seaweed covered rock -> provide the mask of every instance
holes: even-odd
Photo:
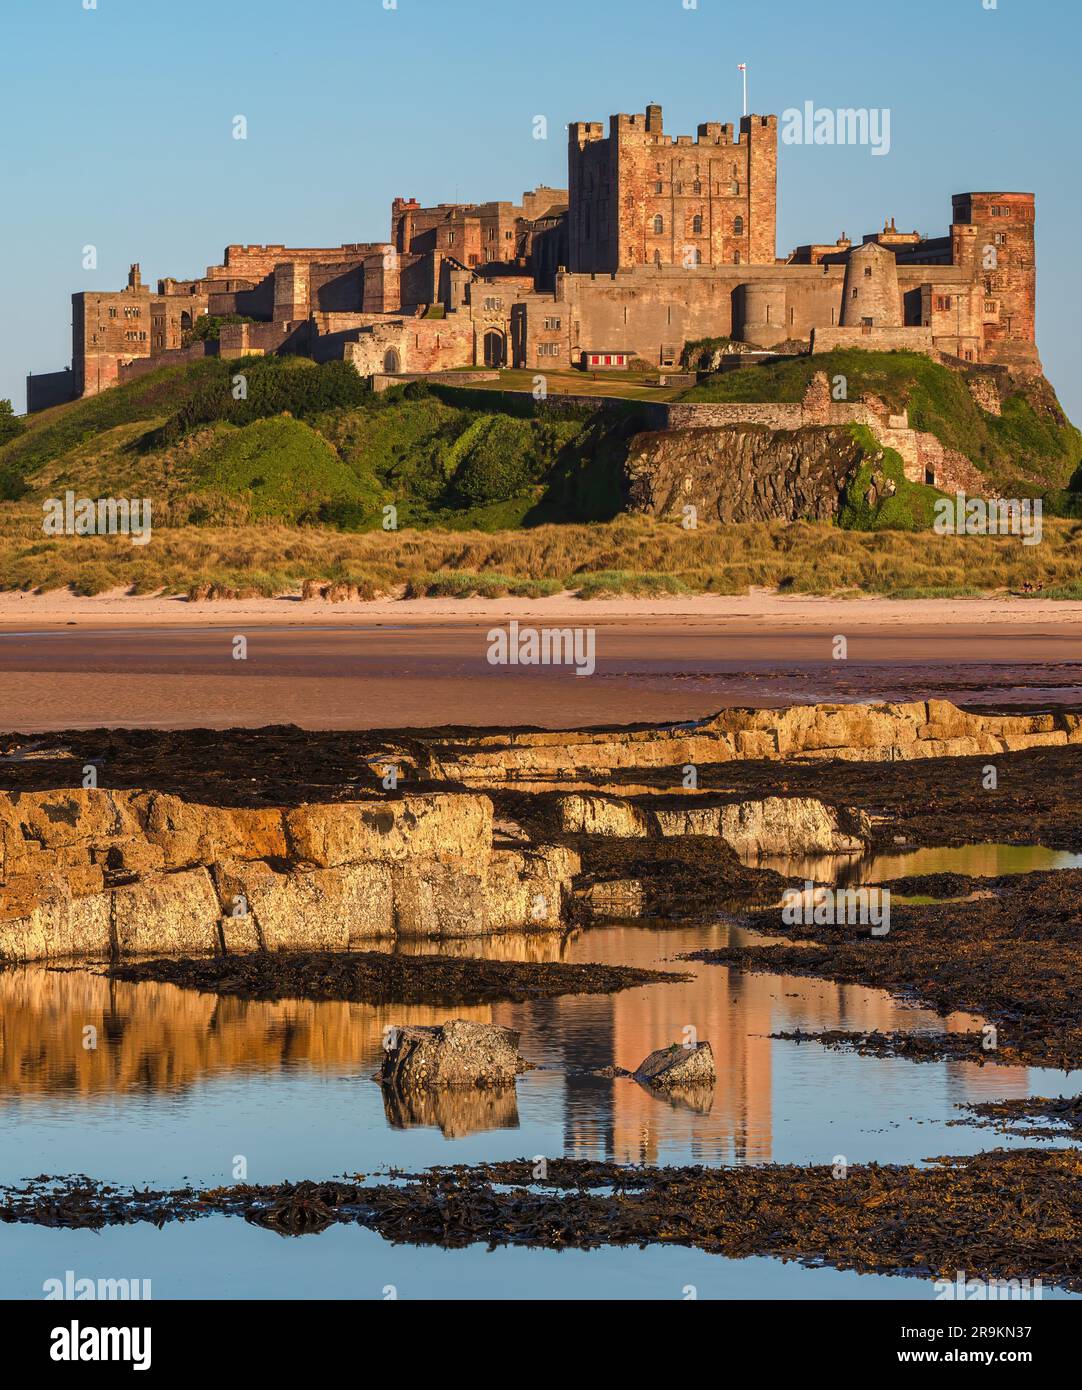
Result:
[[[526,1065],[518,1053],[519,1033],[502,1027],[463,1020],[454,1020],[438,1026],[410,1025],[391,1029],[379,1078],[381,1084],[401,1090],[438,1089],[449,1087],[494,1087],[511,1085]]]
[[[635,1079],[657,1088],[684,1088],[713,1086],[716,1082],[716,1073],[711,1045],[707,1042],[701,1042],[689,1047],[676,1044],[652,1052],[640,1065],[634,1074]]]

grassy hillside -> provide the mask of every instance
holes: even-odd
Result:
[[[135,383],[28,418],[22,431],[0,444],[0,586],[74,585],[88,593],[122,584],[140,591],[217,584],[227,591],[281,592],[314,578],[354,585],[361,593],[543,593],[566,586],[584,594],[738,592],[758,583],[812,593],[836,591],[965,593],[1031,584],[1064,596],[1082,594],[1082,528],[1070,520],[1047,524],[1045,545],[1023,550],[1016,540],[929,536],[935,490],[906,482],[900,460],[867,430],[853,426],[864,460],[841,493],[836,525],[701,526],[698,532],[624,516],[626,446],[646,422],[636,400],[562,410],[521,393],[455,389],[416,382],[374,395],[348,365],[290,358],[212,359],[153,373]],[[1006,397],[1001,418],[979,409],[961,376],[916,355],[845,352],[722,373],[687,393],[687,399],[798,401],[815,370],[848,377],[850,397],[871,392],[982,465],[1007,496],[1059,488],[1058,510],[1073,517],[1082,492],[1062,491],[1082,459],[1082,441],[1042,382]],[[153,503],[154,544],[136,549],[119,537],[43,538],[41,502],[70,490],[84,497],[148,497]],[[383,531],[384,508],[395,506],[398,531]]]
[[[0,500],[40,500],[70,489],[83,496],[149,496],[159,524],[204,524],[278,519],[360,530],[381,526],[386,504],[396,505],[399,525],[492,529],[551,521],[606,519],[622,509],[622,443],[634,427],[631,417],[601,418],[591,410],[557,412],[527,397],[449,391],[416,383],[375,395],[348,365],[288,357],[226,362],[216,359],[159,371],[137,382],[31,417],[24,432],[0,448]]]
[[[915,352],[868,352],[852,349],[749,366],[717,374],[684,393],[682,399],[690,401],[800,402],[815,372],[825,372],[830,380],[845,376],[849,400],[872,394],[896,411],[907,407],[912,428],[934,434],[945,446],[963,453],[987,475],[994,488],[1003,496],[1036,496],[1050,489],[1066,488],[1082,460],[1082,434],[1066,419],[1049,384],[1041,378],[1016,388],[1003,402],[1000,417],[980,409],[969,390],[965,376]]]

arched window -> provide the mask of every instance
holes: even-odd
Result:
[[[664,231],[664,220],[662,215],[655,216],[653,226],[655,235],[661,235]]]
[[[701,215],[695,215],[693,219],[693,234],[701,235],[703,230],[703,219]]]
[[[733,235],[739,237],[744,235],[744,220],[742,216],[738,216],[734,219],[733,230]]]

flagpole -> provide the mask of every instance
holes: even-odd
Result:
[[[747,82],[747,65],[742,62],[739,66],[741,71],[743,80],[743,113],[746,117],[748,113]]]

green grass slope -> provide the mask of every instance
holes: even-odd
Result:
[[[622,444],[633,425],[626,416],[603,417],[591,409],[563,414],[542,403],[491,393],[461,393],[414,383],[375,395],[348,364],[289,357],[224,361],[215,358],[157,372],[135,382],[29,418],[23,431],[0,447],[0,500],[36,501],[71,489],[81,496],[149,496],[160,524],[284,521],[328,524],[347,531],[382,527],[385,506],[395,504],[398,526],[493,530],[552,521],[607,519],[621,510]]]
[[[382,528],[387,505],[397,510],[397,526],[490,532],[551,523],[610,521],[626,508],[625,462],[629,440],[647,425],[641,405],[631,400],[574,406],[495,391],[459,390],[417,381],[376,395],[346,362],[314,363],[298,356],[233,360],[212,359],[156,371],[133,383],[31,417],[0,446],[0,500],[34,503],[72,488],[80,496],[146,496],[153,502],[156,524],[306,523],[359,532]],[[814,372],[847,378],[849,399],[872,394],[894,409],[908,408],[911,423],[973,459],[1002,496],[1046,495],[1049,509],[1072,517],[1082,511],[1082,491],[1070,487],[1082,456],[1082,437],[1064,417],[1048,384],[1038,379],[1006,394],[1000,417],[979,408],[963,376],[917,354],[851,351],[750,366],[714,376],[684,394],[688,401],[800,401]],[[920,529],[931,522],[931,492],[905,482],[899,460],[867,434],[864,465],[840,498],[838,523],[850,529]]]

